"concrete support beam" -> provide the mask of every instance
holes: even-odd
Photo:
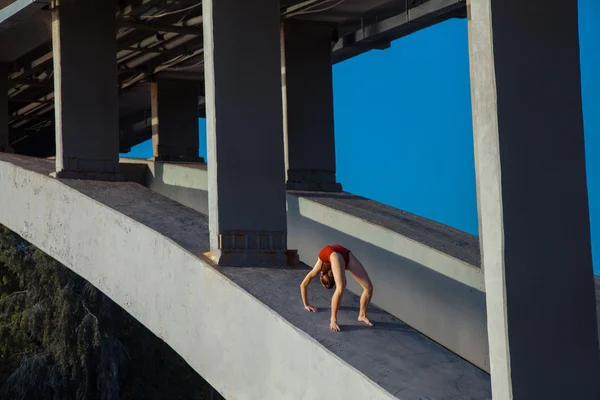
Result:
[[[158,161],[181,161],[204,162],[199,156],[199,129],[198,124],[199,114],[198,110],[199,82],[180,80],[158,80],[151,83],[152,132],[153,158]]]
[[[291,190],[310,190],[336,192],[342,190],[341,184],[336,182],[336,160],[335,153],[332,60],[333,28],[329,26],[311,24],[288,20],[282,24],[282,85],[284,116],[284,131],[286,154],[287,188]]]
[[[6,64],[0,63],[0,152],[13,152],[13,150],[10,146],[9,139],[9,130],[8,119],[9,115],[8,102],[8,75],[8,69]]]
[[[573,399],[590,400],[600,398],[600,369],[590,237],[580,79],[577,2],[557,0],[479,0],[470,2],[469,33],[474,132],[481,241],[485,279],[493,399]]]
[[[100,1],[90,0],[62,0],[52,8],[52,29],[55,99],[56,131],[56,172],[54,176],[64,178],[118,180],[122,178],[118,172],[119,154],[118,103],[117,85],[115,0]]]
[[[203,0],[203,6],[208,169],[209,189],[210,256],[219,265],[285,265],[288,256],[295,261],[298,257],[287,251],[287,236],[283,131],[281,96],[280,12],[278,0]]]

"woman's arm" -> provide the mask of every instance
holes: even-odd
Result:
[[[309,305],[308,301],[307,292],[307,288],[310,283],[315,277],[319,275],[322,265],[322,260],[318,259],[314,267],[306,276],[300,286],[301,290],[301,295],[304,306],[307,311],[318,312],[316,308]]]
[[[333,253],[330,258],[332,271],[334,276],[336,287],[335,291],[332,297],[330,328],[331,330],[339,332],[340,330],[339,326],[337,323],[337,313],[339,309],[345,288],[346,284],[346,277],[341,265],[340,261],[340,257],[338,253]]]

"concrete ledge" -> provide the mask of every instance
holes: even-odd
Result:
[[[61,179],[91,180],[105,181],[114,182],[123,181],[125,176],[121,173],[90,172],[68,171],[59,171],[50,173],[50,176]]]
[[[326,244],[339,243],[350,248],[366,266],[375,286],[373,302],[426,335],[484,370],[489,371],[489,358],[483,271],[479,267],[479,245],[476,237],[443,225],[349,193],[288,192],[288,244],[290,248],[298,249],[301,261],[312,265],[321,247]],[[204,214],[208,213],[207,171],[205,165],[174,165],[141,160],[122,159],[123,163],[143,163],[148,165],[147,187]],[[360,289],[353,279],[348,279],[348,289],[355,293],[361,293]]]
[[[165,155],[162,155],[154,157],[154,161],[159,162],[171,162],[178,163],[176,162],[201,163],[205,163],[204,158],[197,156],[185,156]]]
[[[489,376],[381,310],[374,309],[371,316],[379,325],[379,329],[364,329],[354,322],[358,297],[345,295],[340,319],[345,333],[337,334],[327,331],[327,313],[306,313],[299,303],[298,283],[307,269],[214,268],[201,254],[208,249],[208,228],[205,216],[136,184],[50,179],[48,175],[54,165],[49,161],[0,154],[0,222],[40,248],[95,285],[171,346],[227,398],[246,399],[267,398],[280,399],[351,398],[378,399],[397,398],[405,400],[430,399],[491,400]],[[315,284],[311,289],[311,300],[317,307],[326,307],[331,294]]]
[[[336,182],[336,172],[316,170],[295,170],[291,169],[287,171],[287,177],[286,190],[293,190],[317,191],[328,192],[342,192],[342,187],[341,183]]]
[[[191,208],[203,214],[208,215],[208,177],[205,163],[171,163],[155,162],[151,160],[139,159],[121,158],[121,169],[124,171],[130,171],[129,177],[134,181],[141,184],[154,191]],[[132,169],[132,165],[136,167],[142,165],[148,167],[144,172],[143,182],[140,178],[139,170]],[[131,173],[134,171],[139,171],[136,173]]]
[[[223,267],[289,267],[297,267],[299,263],[299,257],[296,250],[267,250],[263,251],[257,250],[212,250],[203,254],[216,265]]]
[[[481,258],[478,237],[448,226],[366,198],[349,193],[336,193],[295,192],[290,194],[307,199],[319,204],[356,217],[373,225],[379,226],[413,241],[421,244],[473,267],[480,267]],[[481,282],[480,290],[484,290]]]
[[[342,186],[340,183],[318,182],[294,181],[288,181],[286,184],[286,189],[289,190],[317,191],[324,192],[342,192]]]

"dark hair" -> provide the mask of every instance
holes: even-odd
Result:
[[[327,262],[323,262],[323,266],[321,271],[320,280],[321,284],[327,289],[331,289],[334,287],[335,283],[333,273],[331,269],[331,265]]]

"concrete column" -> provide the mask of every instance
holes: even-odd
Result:
[[[9,114],[8,103],[8,69],[6,64],[0,64],[0,152],[13,152],[13,150],[10,146],[9,139],[9,131],[8,118]]]
[[[557,0],[476,0],[469,3],[469,38],[477,183],[485,278],[493,399],[567,399],[590,400],[600,398],[600,363],[591,252],[580,79],[577,2]]]
[[[160,161],[182,161],[205,162],[199,156],[199,129],[198,125],[199,113],[198,101],[199,91],[199,82],[184,80],[158,80],[151,83],[152,109],[152,138],[154,159]]]
[[[286,156],[287,188],[293,190],[311,190],[336,192],[342,190],[341,184],[336,182],[336,160],[335,153],[332,60],[331,55],[333,35],[333,30],[331,26],[290,21],[283,23],[282,36],[282,68],[284,120],[284,135],[286,142]]]
[[[56,176],[63,178],[121,180],[118,164],[119,158],[118,99],[117,85],[115,0],[98,1],[94,0],[59,0],[52,10],[52,29],[55,96],[56,131]]]
[[[279,30],[280,12],[278,0],[203,0],[207,140],[209,191],[210,257],[220,265],[283,265],[287,261],[287,237],[283,134],[282,129],[280,34]]]

